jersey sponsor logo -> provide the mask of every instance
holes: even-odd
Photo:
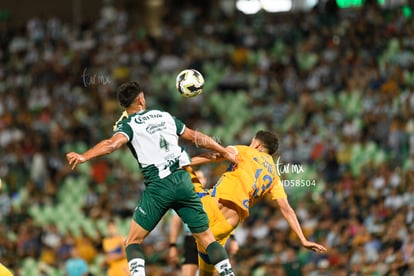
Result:
[[[150,134],[154,134],[154,133],[159,131],[164,130],[168,127],[164,126],[166,125],[166,122],[162,122],[158,124],[151,124],[146,127],[146,131]]]
[[[161,118],[163,117],[162,114],[149,114],[147,115],[143,115],[139,116],[134,119],[134,122],[138,124],[142,124],[146,122],[145,121],[152,119]]]
[[[176,158],[168,160],[166,160],[166,163],[164,167],[164,170],[168,168],[170,168],[174,166],[177,166],[178,168],[179,158],[180,157],[176,157]]]

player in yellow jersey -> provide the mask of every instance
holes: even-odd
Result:
[[[108,266],[107,276],[117,276],[130,275],[128,264],[125,253],[124,242],[124,237],[119,234],[117,227],[114,221],[110,220],[107,226],[108,231],[108,235],[104,238],[102,242],[102,246],[106,256],[105,260]]]
[[[195,183],[195,189],[202,201],[205,210],[210,220],[210,227],[218,242],[224,245],[231,233],[237,226],[241,222],[249,215],[249,208],[255,204],[258,199],[263,198],[266,194],[270,194],[272,199],[276,201],[284,217],[293,231],[297,234],[302,246],[319,253],[325,252],[326,248],[320,244],[309,241],[304,235],[296,215],[289,203],[282,184],[279,178],[275,164],[272,156],[278,149],[278,137],[269,131],[258,131],[249,146],[232,146],[233,151],[237,154],[238,162],[237,166],[231,168],[223,174],[214,187],[209,190],[205,190],[200,183]],[[208,258],[203,249],[199,246],[199,265],[200,275],[212,275],[214,271],[214,267],[209,262]],[[205,154],[192,158],[192,165],[197,165],[209,162],[223,160],[217,154]]]

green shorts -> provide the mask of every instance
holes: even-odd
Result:
[[[174,209],[181,218],[183,222],[187,224],[192,233],[200,233],[208,229],[208,225],[209,221],[198,196],[195,192],[191,178],[188,172],[184,170],[178,170],[165,178],[148,183],[134,212],[133,219],[142,227],[150,232],[157,224],[163,216],[170,208]]]

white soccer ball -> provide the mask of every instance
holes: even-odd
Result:
[[[198,71],[194,69],[185,69],[178,74],[176,78],[176,87],[180,94],[185,97],[194,97],[202,93],[205,81],[203,75]]]

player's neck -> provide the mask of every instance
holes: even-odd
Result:
[[[126,111],[128,114],[129,115],[140,112],[145,111],[145,108],[141,105],[137,105],[135,106],[131,105],[130,107],[126,109]]]

